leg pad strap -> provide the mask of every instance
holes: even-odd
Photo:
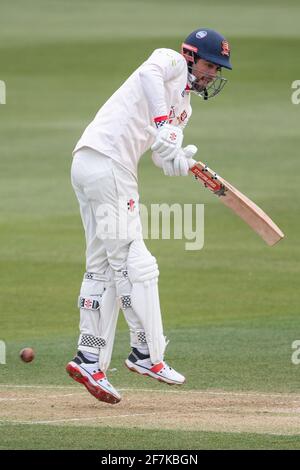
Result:
[[[91,335],[85,334],[81,334],[79,338],[78,346],[80,347],[81,346],[95,348],[100,349],[105,347],[106,346],[106,342],[104,338],[99,337]]]
[[[87,297],[83,297],[79,296],[78,301],[78,306],[79,308],[83,308],[89,310],[99,310],[100,306],[100,305],[99,301],[92,298]]]

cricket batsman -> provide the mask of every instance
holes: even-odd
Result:
[[[80,311],[80,331],[77,356],[66,365],[66,370],[73,379],[84,385],[91,394],[99,400],[112,404],[120,402],[121,396],[108,380],[106,373],[110,363],[119,308],[121,308],[129,327],[131,352],[125,362],[128,369],[166,383],[182,385],[186,378],[167,364],[164,359],[166,340],[163,330],[158,287],[159,272],[156,260],[147,249],[143,240],[139,209],[139,198],[137,174],[138,163],[142,155],[151,147],[153,162],[168,176],[186,176],[193,163],[193,157],[198,150],[193,144],[183,148],[183,131],[192,113],[190,102],[191,92],[207,100],[218,94],[227,82],[222,75],[222,68],[231,69],[229,44],[222,35],[212,29],[200,28],[190,34],[182,44],[181,53],[168,49],[156,49],[144,63],[135,70],[132,74],[101,108],[86,129],[74,149],[71,173],[72,184],[78,200],[86,239],[86,271],[83,277],[78,303]]]

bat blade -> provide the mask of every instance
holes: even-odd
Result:
[[[284,238],[284,234],[280,229],[266,213],[252,201],[224,179],[218,175],[205,164],[201,162],[197,162],[194,166],[190,168],[190,172],[194,175],[197,181],[200,182],[212,192],[219,197],[219,200],[228,207],[251,227],[269,246],[273,246],[283,238]]]

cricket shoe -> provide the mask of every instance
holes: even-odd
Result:
[[[120,403],[121,396],[109,382],[104,372],[101,371],[98,366],[98,362],[92,363],[85,362],[83,354],[79,351],[74,359],[67,364],[66,370],[72,379],[84,385],[89,392],[98,400],[112,404]]]
[[[139,352],[136,348],[132,348],[132,351],[128,358],[126,359],[125,364],[127,368],[134,372],[154,378],[162,382],[164,382],[170,385],[182,385],[185,381],[185,377],[170,367],[167,363],[163,361],[157,364],[153,364],[151,361],[150,356],[147,356]]]

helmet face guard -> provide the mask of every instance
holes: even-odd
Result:
[[[203,29],[201,30],[197,30],[190,34],[182,45],[181,53],[186,59],[188,67],[188,84],[191,91],[206,100],[215,96],[222,90],[227,82],[227,79],[223,77],[221,72],[222,68],[232,69],[229,58],[230,58],[230,48],[228,43],[225,38],[215,31],[208,29]],[[201,83],[199,79],[193,74],[193,67],[199,58],[218,66],[218,72],[216,76],[211,76],[208,72],[203,74],[203,78],[210,80],[206,85]]]
[[[197,56],[195,58],[195,52],[191,49],[189,45],[183,44],[182,47],[182,53],[187,61],[188,69],[188,83],[191,91],[206,100],[215,96],[222,90],[227,82],[227,79],[222,76],[221,71],[221,66],[219,69],[216,77],[206,86],[201,85],[198,81],[196,77],[192,74],[193,64],[201,57]],[[209,73],[203,73],[203,76],[207,78],[211,78],[210,77]],[[188,54],[183,50],[188,48],[189,54]]]
[[[188,82],[190,89],[190,91],[201,97],[206,100],[215,96],[223,89],[228,80],[221,75],[221,70],[219,70],[216,77],[206,86],[200,85],[197,80],[197,79],[191,72],[192,66],[188,66],[189,71],[188,76]],[[209,74],[202,74],[208,78],[209,78]]]

